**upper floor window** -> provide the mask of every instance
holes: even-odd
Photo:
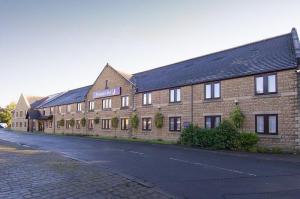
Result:
[[[18,117],[18,112],[16,112],[16,117]]]
[[[170,117],[169,120],[169,131],[181,131],[181,117]]]
[[[221,116],[205,116],[205,128],[215,128],[219,126],[221,122]]]
[[[62,111],[61,106],[58,106],[58,113],[62,113]]]
[[[214,82],[216,83],[211,83],[205,84],[205,99],[211,99],[220,98],[221,93],[221,89],[220,82]]]
[[[67,105],[67,113],[70,113],[71,111],[71,105]]]
[[[111,109],[112,105],[112,103],[111,99],[103,99],[102,102],[102,109]]]
[[[77,103],[77,112],[81,112],[82,108],[81,110],[81,103]]]
[[[152,128],[152,119],[150,118],[142,118],[142,130],[149,130],[149,132]]]
[[[94,119],[89,119],[88,122],[88,127],[89,129],[93,129],[94,127]]]
[[[175,88],[177,89],[170,89],[169,94],[169,102],[173,103],[176,102],[180,102],[181,100],[181,89],[179,88]]]
[[[23,111],[20,111],[20,117],[23,117]]]
[[[89,111],[93,111],[94,109],[94,101],[89,101]]]
[[[121,107],[125,108],[123,107],[129,107],[129,96],[122,96],[121,99]]]
[[[257,95],[264,94],[269,94],[276,93],[277,91],[277,75],[275,74],[270,74],[272,75],[267,75],[259,76],[255,77],[255,92]]]
[[[151,105],[152,103],[152,99],[151,92],[147,92],[149,93],[143,93],[143,105]]]
[[[278,115],[276,114],[258,114],[260,115],[255,115],[255,119],[256,121],[255,123],[256,127],[256,131],[257,133],[266,134],[277,134],[278,132]]]
[[[53,114],[53,107],[50,107],[50,114]]]

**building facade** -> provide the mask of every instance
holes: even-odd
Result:
[[[294,28],[290,33],[219,52],[131,75],[123,74],[107,64],[92,85],[49,96],[35,104],[26,115],[28,122],[38,126],[38,130],[48,133],[57,133],[127,137],[134,137],[146,139],[178,140],[182,129],[192,123],[204,128],[216,128],[222,120],[229,118],[229,114],[238,105],[245,116],[245,122],[243,126],[243,130],[257,133],[260,138],[260,145],[296,149],[300,148],[300,120],[299,103],[300,96],[299,85],[300,45],[296,30]],[[158,129],[155,125],[155,116],[158,112],[163,116],[163,127]],[[130,121],[131,115],[137,115],[139,121],[137,128],[132,128]],[[112,122],[116,117],[118,121],[117,129],[113,127]],[[36,130],[31,127],[26,130]]]

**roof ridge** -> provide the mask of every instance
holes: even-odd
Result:
[[[207,54],[192,58],[176,62],[166,65],[154,68],[147,70],[132,74],[134,79],[134,77],[135,75],[144,73],[150,71],[166,67],[176,64],[178,64],[184,62],[209,56],[228,51],[240,48],[251,45],[270,40],[285,36],[290,35],[291,35],[291,31],[290,33],[287,33],[275,36],[260,40],[253,42],[252,42],[238,46],[230,48],[215,52]]]

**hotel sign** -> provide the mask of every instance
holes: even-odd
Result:
[[[118,87],[114,88],[102,90],[97,91],[93,92],[93,97],[94,99],[99,98],[113,96],[120,95],[121,93],[121,87]]]

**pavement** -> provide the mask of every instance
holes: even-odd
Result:
[[[296,155],[283,154],[283,155],[241,153],[237,152],[213,151],[199,149],[180,146],[139,143],[120,141],[115,141],[101,140],[93,138],[29,133],[24,133],[0,130],[0,139],[12,142],[25,147],[29,146],[34,149],[38,150],[51,152],[92,168],[101,170],[119,175],[132,180],[136,183],[152,189],[157,193],[162,194],[162,197],[193,198],[238,198],[242,199],[265,198],[300,198],[300,157]],[[150,198],[158,198],[153,196],[149,195]]]

